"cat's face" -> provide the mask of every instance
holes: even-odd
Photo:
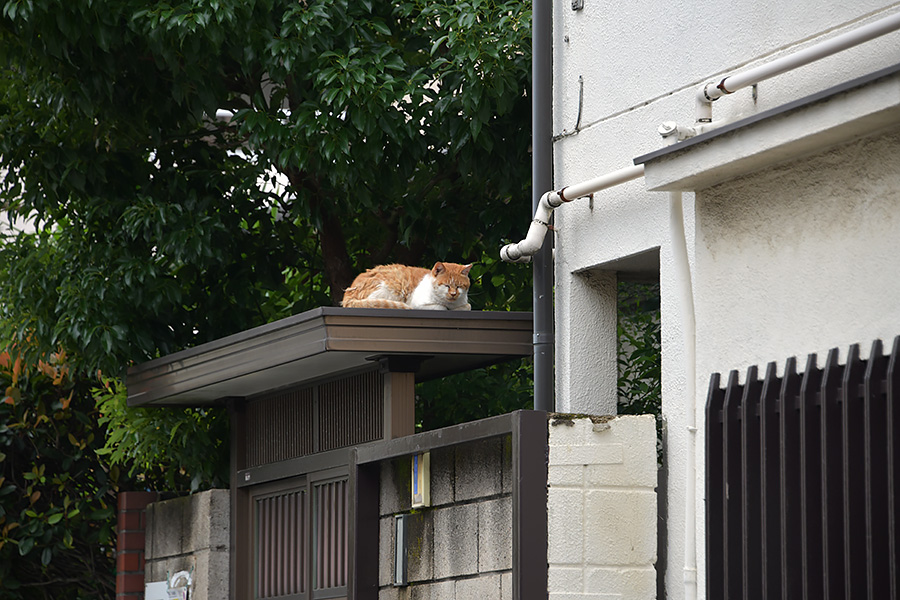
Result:
[[[432,275],[434,279],[434,292],[437,297],[448,304],[465,303],[470,285],[468,274],[472,265],[464,265],[436,262],[432,270]]]

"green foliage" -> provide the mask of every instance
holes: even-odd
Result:
[[[522,236],[530,203],[530,99],[530,4],[509,0],[425,1],[349,0],[6,0],[0,3],[0,206],[11,218],[32,218],[36,231],[6,236],[0,246],[0,342],[16,343],[30,363],[60,347],[69,349],[72,373],[101,373],[110,378],[97,399],[105,412],[101,424],[86,389],[79,391],[80,413],[96,426],[91,448],[104,449],[88,471],[98,478],[109,460],[148,481],[159,477],[186,490],[222,482],[224,420],[218,412],[125,410],[119,378],[129,366],[337,300],[356,273],[377,263],[398,262],[428,266],[436,260],[476,263],[475,309],[529,309],[529,271],[494,258],[504,239]],[[513,369],[494,373],[511,378],[508,386],[489,384],[487,375],[471,377],[472,392],[462,393],[455,422],[521,402],[527,374]],[[54,432],[41,428],[39,444],[55,448]],[[52,389],[39,388],[31,402],[50,402]],[[488,393],[487,407],[466,408]],[[99,537],[85,534],[84,543],[100,547]],[[102,484],[96,483],[94,501],[105,498]],[[215,116],[221,108],[234,115],[226,120]],[[104,427],[110,428],[110,441],[100,440]],[[49,542],[34,538],[41,553]]]
[[[418,431],[425,431],[533,407],[533,368],[530,360],[501,364],[419,384],[416,390],[416,426]]]
[[[435,260],[476,261],[495,254],[504,238],[520,236],[525,210],[510,210],[509,202],[528,205],[530,118],[527,91],[530,72],[529,8],[520,2],[255,1],[227,0],[169,3],[120,0],[74,1],[7,1],[0,20],[0,125],[0,198],[11,216],[35,217],[38,231],[5,244],[0,254],[8,313],[17,337],[32,336],[42,348],[69,347],[86,367],[114,375],[131,361],[141,361],[336,300],[358,270],[391,261],[427,265]],[[491,276],[525,283],[524,269],[510,267]],[[225,121],[214,118],[218,109],[230,109],[235,117]],[[499,296],[484,298],[486,305],[504,305]]]
[[[57,598],[90,599],[113,596],[115,589],[115,493],[120,483],[119,469],[97,459],[96,452],[104,445],[99,416],[89,391],[90,383],[71,375],[65,355],[58,353],[32,364],[24,362],[18,353],[2,352],[0,357],[0,521],[0,596],[6,599]]]
[[[659,285],[627,282],[620,282],[618,287],[619,301],[618,335],[619,339],[618,358],[619,370],[618,385],[620,414],[660,414],[661,398],[661,353]]]
[[[653,414],[657,418],[658,450],[660,461],[662,458],[662,416],[660,298],[659,284],[649,284],[619,281],[618,289],[618,414]]]
[[[103,377],[102,385],[93,391],[101,416],[98,422],[109,430],[104,446],[96,452],[115,466],[129,468],[128,474],[166,490],[188,490],[193,492],[210,487],[225,487],[229,486],[228,415],[224,409],[167,409],[131,407],[126,406],[127,393],[121,382]]]

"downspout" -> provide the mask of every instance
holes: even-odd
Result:
[[[550,189],[552,183],[552,0],[533,0],[532,25],[532,215],[539,209],[542,191]],[[554,326],[553,289],[553,260],[552,242],[539,246],[533,265],[533,320],[534,384],[534,409],[552,412],[555,408],[554,385]]]
[[[685,538],[684,559],[684,600],[697,599],[698,589],[697,574],[696,519],[696,439],[697,435],[696,412],[696,360],[695,351],[696,327],[691,274],[683,217],[682,192],[669,192],[670,233],[673,255],[674,276],[676,281],[678,302],[683,329],[685,384],[684,392],[686,404],[687,453],[685,471],[685,513],[684,534]]]
[[[683,582],[684,586],[684,600],[695,600],[698,595],[697,562],[696,465],[696,443],[697,433],[696,410],[696,322],[690,263],[683,215],[683,195],[681,191],[670,191],[669,195],[669,228],[673,259],[673,273],[676,284],[676,294],[679,318],[682,325],[685,381],[684,395],[686,404],[687,453],[685,467],[684,552]],[[661,136],[671,144],[680,140],[676,127],[665,124],[658,129]]]

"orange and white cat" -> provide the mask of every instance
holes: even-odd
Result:
[[[467,297],[470,284],[468,274],[472,266],[452,263],[436,262],[432,270],[395,264],[377,266],[364,272],[356,277],[351,286],[345,290],[342,303],[343,307],[393,308],[406,309],[445,310],[472,310]]]

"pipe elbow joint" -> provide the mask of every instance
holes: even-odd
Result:
[[[519,249],[519,244],[507,244],[501,248],[500,253],[501,261],[512,263],[526,263],[531,262],[531,255],[527,255]]]
[[[547,191],[541,198],[540,205],[542,206],[551,212],[563,204],[565,200],[558,191]]]

